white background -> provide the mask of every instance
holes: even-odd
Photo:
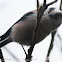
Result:
[[[11,26],[12,25],[24,15],[25,13],[30,11],[36,9],[36,0],[0,0],[0,36],[6,32]],[[6,62],[25,62],[25,61],[24,58],[25,60],[25,55],[23,50],[21,46],[21,45],[18,44],[14,42],[11,43],[7,45],[2,48],[3,54],[4,57]],[[33,58],[32,62],[45,62],[45,60],[49,46],[51,38],[51,34],[48,36],[41,42],[35,46],[32,56],[33,56]],[[55,38],[54,47],[49,58],[50,58],[50,62],[62,62],[61,45],[62,47],[61,43],[62,45],[62,43],[57,36]],[[59,8],[60,2],[60,0],[55,4],[50,6],[51,7]],[[61,33],[62,28],[61,30],[62,25],[58,30],[57,34],[55,35],[59,34],[61,37],[62,39],[62,31]],[[52,0],[47,0],[48,4],[50,1],[54,1]],[[28,47],[25,46],[26,52],[28,48]],[[43,1],[44,0],[40,0],[41,4]]]

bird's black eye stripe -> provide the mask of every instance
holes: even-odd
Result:
[[[51,9],[47,12],[49,13],[55,9],[56,8],[49,8]]]
[[[62,18],[62,14],[61,13],[57,13],[52,16],[57,19],[58,19]]]
[[[55,16],[53,17],[60,17],[58,18],[62,17],[62,13],[57,13],[53,15]]]
[[[56,13],[54,14],[50,14],[48,15],[52,18],[58,19],[59,17],[59,19],[62,18],[62,13]]]

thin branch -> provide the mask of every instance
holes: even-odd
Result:
[[[48,4],[47,5],[47,6],[51,5],[57,2],[59,0],[56,0],[52,2]]]
[[[27,56],[27,54],[22,44],[22,47],[26,56]]]
[[[44,5],[46,5],[46,0],[44,0],[43,6]]]
[[[28,55],[26,56],[26,59],[27,61],[26,62],[30,62],[32,58],[31,54],[32,54],[32,52],[34,48],[35,43],[32,43],[30,48],[28,49]],[[34,32],[35,30],[33,32],[33,37],[32,37],[33,38],[32,41],[37,42],[35,40],[36,39],[36,33]],[[39,0],[37,0],[37,15],[38,15],[38,10],[39,10]],[[28,60],[27,60],[28,59]]]
[[[60,10],[62,10],[61,5],[62,7],[62,0],[61,1],[60,6]]]
[[[52,37],[49,49],[47,54],[46,61],[46,62],[50,60],[48,58],[50,54],[53,47],[54,37],[57,31],[58,30],[55,31],[51,33],[52,35]],[[61,4],[60,6],[60,11],[61,9]],[[57,2],[57,1],[58,0],[54,1]],[[53,3],[52,1],[51,5]],[[48,5],[50,5],[49,3]],[[61,2],[62,2],[62,1],[61,0]]]
[[[49,61],[49,58],[48,58],[50,54],[53,47],[54,37],[56,33],[56,31],[55,31],[51,33],[52,36],[50,37],[52,37],[50,45],[48,51],[46,59],[46,61]]]
[[[41,5],[38,11],[37,18],[37,22],[33,32],[33,36],[31,46],[28,50],[28,57],[27,55],[26,59],[31,60],[32,56],[31,57],[35,44],[37,43],[36,38],[37,31],[39,26],[39,24],[44,12],[47,8],[48,6],[56,2],[57,1],[54,1],[48,4],[46,4],[46,0],[44,0],[44,3],[42,7]],[[29,62],[31,61],[26,61]],[[37,6],[37,8],[38,8],[38,7]]]
[[[37,0],[37,13],[39,8],[40,7],[39,4],[39,0]]]
[[[0,56],[1,62],[5,62],[3,56],[1,48],[0,50]]]

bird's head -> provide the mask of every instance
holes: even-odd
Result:
[[[62,11],[58,9],[54,8],[49,8],[44,12],[44,16],[46,13],[48,16],[48,18],[52,19],[49,21],[53,21],[52,22],[55,27],[56,28],[60,26],[62,22]]]
[[[62,22],[62,11],[58,9],[52,8],[50,8],[48,12],[49,16],[57,20],[61,20]]]

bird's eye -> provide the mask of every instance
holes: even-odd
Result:
[[[47,12],[50,13],[50,11]]]

